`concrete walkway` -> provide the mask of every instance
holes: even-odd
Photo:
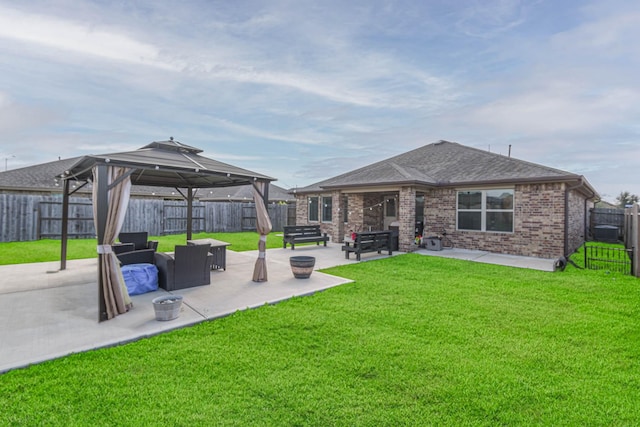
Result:
[[[358,262],[353,259],[346,260],[339,244],[328,243],[328,247],[316,246],[299,246],[293,251],[289,249],[271,249],[267,250],[268,281],[260,283],[250,281],[258,251],[240,253],[227,251],[227,271],[211,271],[211,285],[172,292],[184,296],[182,310],[178,318],[170,321],[156,321],[151,299],[170,293],[162,290],[132,297],[134,308],[129,312],[108,321],[98,323],[97,259],[67,261],[67,270],[58,271],[59,262],[0,266],[0,342],[0,373],[74,353],[120,344],[227,315],[238,311],[313,293],[349,282],[349,280],[315,271],[309,279],[294,279],[287,259],[294,255],[308,255],[316,257],[316,269]],[[433,251],[420,250],[416,253],[432,256],[442,256],[552,271],[554,260],[538,260],[472,251],[453,250]],[[373,253],[362,255],[362,262],[387,257]]]
[[[555,259],[548,259],[501,254],[491,253],[486,251],[459,249],[450,249],[446,248],[439,251],[435,251],[424,249],[420,249],[414,253],[430,256],[435,256],[465,260],[484,263],[524,268],[532,269],[551,272],[555,271],[554,265]]]

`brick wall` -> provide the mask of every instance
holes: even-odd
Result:
[[[351,230],[356,230],[356,227],[362,228],[363,216],[362,208],[363,204],[363,198],[362,194],[352,194],[348,195],[348,216],[349,220],[347,224],[343,223],[342,200],[342,193],[338,190],[331,193],[296,195],[296,225],[320,225],[322,232],[327,233],[330,237],[332,242],[342,242],[344,235]],[[320,211],[317,217],[321,219],[322,197],[332,196],[332,222],[312,221],[308,220],[309,197],[318,197]]]
[[[440,235],[446,230],[448,237],[456,248],[484,250],[493,252],[547,258],[557,258],[564,255],[565,193],[565,183],[535,184],[517,185],[514,190],[514,233],[504,233],[464,231],[456,231],[456,189],[435,189],[424,192],[424,229],[423,236]],[[383,226],[383,220],[382,193],[356,194],[348,194],[348,222],[344,225],[343,220],[341,200],[342,194],[337,190],[330,194],[333,198],[332,223],[312,222],[321,226],[322,230],[330,235],[333,242],[342,242],[344,235],[352,231],[380,230]],[[413,243],[415,215],[415,188],[405,186],[399,193],[398,207],[400,226],[400,251],[410,251],[417,249]],[[569,195],[569,253],[578,248],[584,239],[584,197],[580,194],[572,191]],[[296,225],[308,224],[308,195],[297,195],[296,200]],[[320,197],[330,195],[325,193],[316,195]]]
[[[363,209],[364,205],[364,198],[363,194],[348,194],[348,221],[345,225],[345,233],[349,233],[362,230],[364,219]]]
[[[417,245],[415,243],[415,221],[416,217],[415,213],[416,201],[416,192],[414,187],[402,187],[399,196],[399,208],[398,215],[400,224],[399,229],[399,250],[405,252],[410,252],[417,249]]]
[[[463,231],[456,231],[456,189],[436,189],[425,193],[425,236],[441,234],[445,230],[454,247],[545,258],[556,258],[564,255],[564,184],[557,183],[553,184],[538,184],[516,185],[514,193],[514,233],[502,233]],[[570,220],[574,229],[584,227],[581,218],[576,214]]]
[[[585,234],[585,224],[587,224],[587,213],[590,207],[594,207],[592,202],[587,202],[587,209],[585,213],[584,197],[574,190],[571,190],[569,194],[568,217],[569,215],[568,242],[567,255],[571,254],[583,244],[586,239]]]
[[[296,225],[307,225],[311,223],[308,220],[309,199],[307,195],[296,195]]]

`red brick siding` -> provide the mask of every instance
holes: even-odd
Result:
[[[416,205],[416,192],[414,187],[402,187],[399,196],[399,220],[400,224],[399,229],[399,251],[410,252],[417,249],[417,245],[415,243],[415,221],[416,217],[415,213]]]
[[[568,214],[569,218],[568,237],[568,255],[574,252],[583,244],[586,239],[585,236],[585,225],[587,220],[586,216],[589,208],[593,207],[593,202],[587,202],[587,209],[585,213],[585,200],[583,196],[574,190],[569,192],[569,199]]]
[[[564,250],[564,184],[556,183],[554,184],[538,184],[516,185],[514,193],[514,233],[500,233],[465,231],[456,231],[456,189],[438,189],[425,193],[425,235],[438,234],[445,230],[456,248],[484,250],[499,253],[549,258],[562,257]]]
[[[362,230],[362,225],[364,221],[363,209],[364,205],[364,199],[363,194],[348,194],[348,221],[345,225],[345,233],[348,233]]]
[[[548,258],[556,258],[564,255],[565,193],[565,184],[535,184],[517,185],[514,189],[514,233],[501,233],[462,231],[456,231],[456,189],[433,189],[424,192],[424,229],[423,236],[441,235],[444,229],[455,248],[475,249],[501,253]],[[355,194],[348,194],[348,223],[344,225],[340,199],[343,195],[336,190],[331,195],[333,199],[333,223],[313,222],[321,225],[322,231],[329,234],[334,242],[342,242],[344,234],[351,231],[380,230],[383,226],[383,217],[382,206],[377,206],[383,202],[383,193]],[[413,244],[415,213],[415,188],[405,186],[399,193],[400,251],[410,251],[416,249]],[[571,191],[569,197],[569,253],[578,248],[584,239],[584,198],[581,194]],[[296,225],[308,224],[308,195],[297,196]],[[317,196],[327,196],[326,192]]]

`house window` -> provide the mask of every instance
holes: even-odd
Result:
[[[513,232],[513,201],[514,193],[512,189],[494,189],[490,190],[457,191],[457,230],[467,230],[501,232]]]
[[[331,222],[332,220],[332,197],[322,197],[322,221],[325,222]]]
[[[319,205],[319,198],[316,196],[312,197],[309,197],[309,202],[308,217],[309,221],[318,221]]]

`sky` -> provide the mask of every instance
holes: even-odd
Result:
[[[528,1],[502,0],[376,0],[268,1],[58,0],[0,0],[0,155],[4,168],[13,169],[76,156],[134,150],[152,142],[173,139],[204,150],[202,155],[277,178],[276,184],[285,188],[302,187],[442,139],[505,155],[511,150],[512,157],[584,175],[605,200],[612,201],[623,191],[640,194],[640,2],[625,0],[550,0]]]

